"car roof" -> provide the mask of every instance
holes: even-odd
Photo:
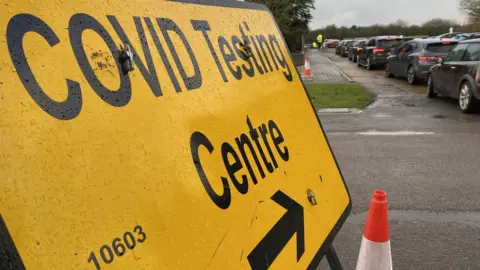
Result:
[[[430,37],[428,36],[420,36],[422,35],[418,36],[419,35],[415,36],[406,36],[400,37],[404,39],[409,38],[417,38],[422,39]]]
[[[389,39],[387,38],[402,39],[398,36],[392,35],[387,35],[385,36],[376,36],[369,38],[372,39]]]
[[[438,35],[437,37],[451,34],[468,34],[465,32],[453,32],[451,33],[446,33]]]
[[[457,39],[443,39],[441,40],[437,39],[428,38],[424,39],[420,39],[410,40],[420,43],[431,43],[448,42],[459,42],[459,40]]]
[[[459,43],[476,43],[480,42],[480,38],[475,38],[473,39],[469,39],[460,41]]]

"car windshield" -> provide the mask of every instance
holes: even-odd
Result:
[[[455,34],[453,37],[458,39],[465,38],[469,36],[469,34],[463,33],[458,33],[460,34]]]
[[[401,45],[403,42],[403,40],[401,39],[379,39],[377,43],[377,47],[381,48],[385,48],[387,49],[391,48],[395,46]]]
[[[458,43],[456,42],[440,42],[438,43],[433,43],[427,44],[425,50],[430,52],[439,53],[446,53],[450,52],[453,47]]]

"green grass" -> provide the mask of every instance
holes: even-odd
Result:
[[[356,108],[360,109],[363,108],[373,100],[373,96],[366,91],[361,85],[353,83],[348,84],[307,84],[306,87],[315,108]]]

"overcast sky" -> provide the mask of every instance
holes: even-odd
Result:
[[[338,26],[350,26],[354,25],[361,26],[365,26],[377,23],[382,24],[387,24],[398,19],[404,20],[411,24],[420,24],[430,19],[438,17],[448,19],[453,19],[463,23],[463,17],[457,7],[457,0],[316,0],[316,10],[313,11],[313,19],[310,25],[310,29],[317,29],[330,24],[335,24]]]

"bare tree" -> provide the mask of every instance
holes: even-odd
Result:
[[[467,16],[470,23],[480,23],[480,0],[459,0],[459,7]]]

